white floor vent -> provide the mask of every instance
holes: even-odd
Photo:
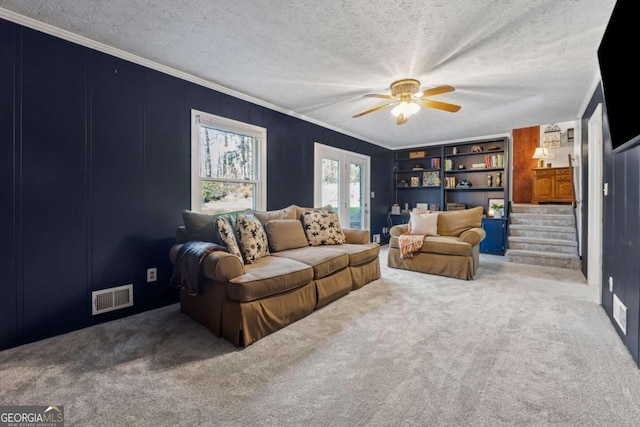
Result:
[[[92,292],[92,314],[95,315],[123,308],[133,306],[133,284],[126,285]]]
[[[613,316],[623,333],[626,335],[627,311],[627,309],[618,297],[614,293],[613,298]]]

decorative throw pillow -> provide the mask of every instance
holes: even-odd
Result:
[[[322,210],[333,211],[332,205],[328,204],[327,205],[320,207],[302,207],[295,205],[291,205],[291,207],[293,207],[295,211],[295,219],[301,220],[303,213],[308,210]]]
[[[418,213],[411,212],[410,215],[409,229],[408,234],[417,235],[438,236],[438,212],[418,214]]]
[[[238,213],[236,220],[236,225],[238,233],[240,248],[247,264],[251,264],[260,258],[269,255],[268,240],[267,235],[263,226],[259,219],[255,215],[248,213]]]
[[[331,245],[335,245],[342,244],[346,241],[346,237],[340,225],[337,212],[321,209],[316,209],[312,210],[306,210],[302,215],[302,221],[305,233],[310,246]]]
[[[183,221],[186,233],[189,241],[200,241],[217,243],[221,243],[217,235],[215,223],[217,217],[213,215],[204,214],[188,210],[184,210],[182,213]]]
[[[239,258],[243,262],[243,257],[236,236],[236,228],[232,217],[228,215],[221,215],[216,218],[216,228],[218,233],[218,237],[221,243],[223,243],[231,254]]]

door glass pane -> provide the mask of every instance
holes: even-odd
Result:
[[[255,193],[255,183],[239,183],[227,182],[205,181],[201,181],[202,187],[202,205],[201,212],[210,214],[229,213],[233,213],[249,209],[253,209],[254,206],[253,201]]]
[[[339,211],[339,161],[330,159],[322,158],[322,165],[321,188],[321,205],[324,206],[328,204],[332,206],[335,211]]]
[[[364,171],[362,165],[352,163],[349,166],[349,227],[352,228],[359,229],[363,228],[363,224],[364,208],[363,204],[364,196],[363,192],[364,188]]]

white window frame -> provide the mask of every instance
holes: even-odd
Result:
[[[266,165],[267,151],[267,130],[264,128],[197,110],[191,109],[191,116],[192,129],[191,134],[191,210],[201,213],[202,187],[202,181],[206,180],[222,182],[255,183],[254,210],[266,210],[267,202],[267,169]],[[240,134],[258,138],[259,142],[255,153],[254,172],[256,179],[249,181],[240,179],[220,178],[204,178],[200,176],[200,153],[199,134],[198,130],[200,123],[222,131]]]

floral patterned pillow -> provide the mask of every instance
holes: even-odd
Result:
[[[319,209],[315,210],[306,210],[302,215],[302,221],[307,239],[311,246],[330,245],[336,245],[345,243],[346,239],[339,222],[339,218],[337,212],[326,210]]]
[[[243,258],[236,236],[236,228],[233,219],[228,215],[223,215],[216,218],[216,228],[219,240],[224,243],[231,254],[239,257],[242,262]]]
[[[254,214],[245,212],[237,215],[236,223],[239,239],[240,248],[244,256],[244,259],[247,264],[251,264],[260,258],[270,255],[269,251],[267,234],[261,222]]]

